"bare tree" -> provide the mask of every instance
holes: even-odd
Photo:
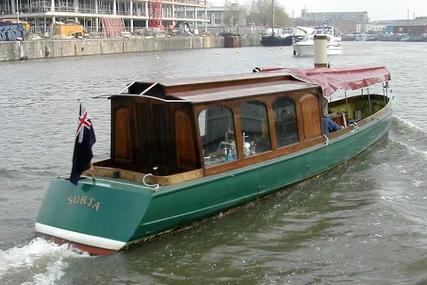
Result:
[[[250,10],[249,17],[249,22],[257,25],[270,26],[271,28],[272,22],[272,4],[272,0],[253,0],[250,7],[249,12]],[[287,14],[282,6],[278,3],[274,3],[274,7],[275,27],[291,25],[292,21]]]
[[[226,4],[225,8],[226,8],[224,15],[224,23],[226,27],[235,27],[242,23],[247,18],[247,12],[246,8],[235,3],[231,4]]]

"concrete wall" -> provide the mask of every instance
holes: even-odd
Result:
[[[91,39],[59,40],[45,40],[14,42],[0,42],[0,61],[27,59],[37,59],[55,57],[79,56],[134,52],[173,50],[190,49],[213,48],[219,48],[224,47],[224,39],[221,37],[148,37],[144,38],[116,39]],[[260,46],[260,37],[242,37],[241,41],[242,47],[247,46]]]

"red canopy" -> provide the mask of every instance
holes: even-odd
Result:
[[[389,71],[384,66],[377,66],[375,67],[353,68],[324,68],[302,69],[282,68],[260,69],[260,71],[270,71],[277,70],[284,71],[296,79],[305,82],[315,84],[321,87],[325,97],[329,97],[336,91],[339,89],[348,90],[356,90],[361,88],[370,86],[377,83],[385,82],[391,80]]]

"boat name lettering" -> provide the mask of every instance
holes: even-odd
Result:
[[[74,196],[68,196],[67,199],[66,204],[69,205],[81,205],[86,206],[96,211],[98,211],[101,205],[101,203],[90,197],[77,195],[72,195]]]

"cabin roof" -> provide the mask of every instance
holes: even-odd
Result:
[[[270,94],[305,90],[309,89],[318,88],[316,85],[293,80],[283,80],[281,81],[264,83],[248,84],[240,86],[234,86],[219,88],[213,88],[205,90],[201,90],[177,92],[170,93],[171,96],[190,102],[197,103],[219,101],[249,97],[260,96]]]
[[[233,74],[225,75],[203,76],[199,77],[179,78],[165,78],[161,80],[161,85],[162,85],[168,88],[180,86],[191,85],[198,85],[208,83],[222,83],[234,81],[245,80],[251,80],[271,78],[276,78],[280,79],[285,78],[287,74],[283,72],[278,72],[274,74],[260,73],[253,73]],[[144,83],[143,81],[139,83]]]
[[[284,92],[303,90],[313,88],[320,88],[324,97],[330,97],[337,89],[350,90],[355,90],[375,84],[386,82],[390,80],[390,74],[386,68],[381,66],[372,66],[374,67],[350,68],[326,68],[304,69],[270,68],[265,69],[257,68],[258,71],[268,71],[243,74],[179,79],[166,79],[159,82],[145,82],[135,81],[128,85],[120,94],[111,96],[111,97],[124,96],[135,96],[142,95],[161,100],[175,100],[179,102],[188,102],[193,103],[208,102]],[[127,89],[127,93],[122,92]]]
[[[136,81],[127,86],[127,93],[118,94],[111,97],[126,96],[135,96],[142,95],[161,100],[177,100],[178,102],[201,103],[219,101],[249,97],[260,96],[269,94],[298,91],[317,88],[317,85],[296,80],[285,72],[280,71],[276,72],[239,74],[237,75],[217,76],[195,78],[173,79],[167,79],[157,82],[144,82]]]

